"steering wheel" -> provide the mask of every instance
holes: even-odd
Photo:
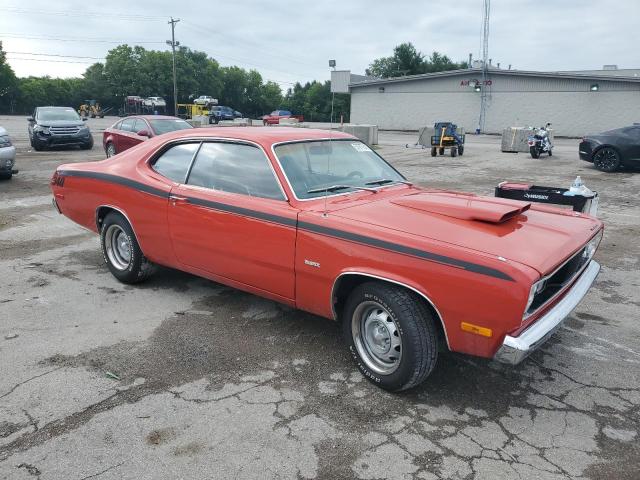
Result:
[[[353,179],[360,178],[364,178],[364,174],[360,171],[352,171],[346,176],[349,178],[355,178]]]

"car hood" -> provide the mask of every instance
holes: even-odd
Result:
[[[80,126],[84,126],[86,123],[81,120],[76,121],[62,120],[57,120],[55,121],[38,121],[38,125],[50,127],[63,127]]]
[[[535,269],[542,275],[547,274],[581,247],[594,235],[601,225],[597,219],[570,211],[512,200],[443,191],[421,191],[417,193],[406,193],[339,209],[332,214],[356,222],[362,222],[435,240],[515,261]]]

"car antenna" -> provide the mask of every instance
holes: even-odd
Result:
[[[327,177],[329,177],[330,171],[330,162],[332,154],[332,135],[333,125],[334,105],[335,93],[331,87],[332,92],[331,103],[330,123],[329,140],[329,152],[327,158]],[[327,202],[329,184],[328,183],[325,191],[324,202],[324,211],[322,215],[324,218],[328,217]],[[329,66],[335,70],[336,63],[335,60],[329,60]]]

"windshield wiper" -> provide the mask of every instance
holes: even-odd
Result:
[[[365,185],[382,185],[390,183],[400,183],[405,184],[410,186],[413,185],[412,183],[407,181],[402,180],[382,179],[378,179],[380,180],[375,180],[368,182],[365,183]]]
[[[373,188],[368,188],[359,186],[349,185],[331,185],[333,186],[313,188],[307,191],[308,194],[314,193],[327,192],[332,192],[344,189],[354,188],[353,189],[369,191],[373,193],[377,193],[377,190]]]

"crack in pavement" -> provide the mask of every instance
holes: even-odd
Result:
[[[16,389],[25,384],[31,381],[49,374],[63,367],[61,366],[52,369],[41,374],[37,375],[34,376],[19,383],[15,385],[8,391],[0,396],[0,399],[4,398],[13,393]]]

